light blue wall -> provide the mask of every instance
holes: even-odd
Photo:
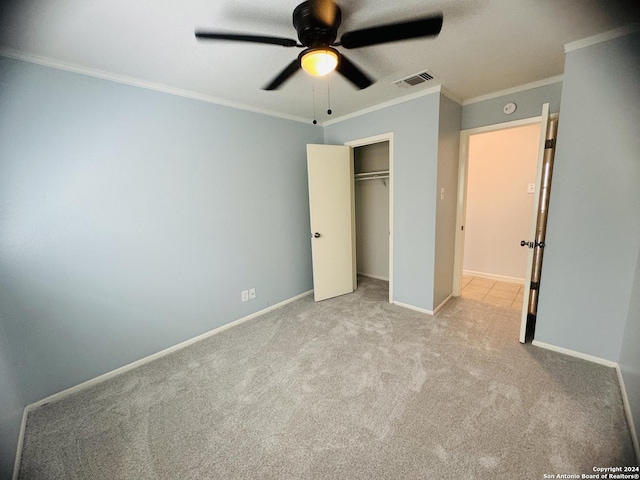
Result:
[[[339,144],[389,132],[394,132],[394,273],[394,300],[429,310],[433,309],[436,193],[437,155],[440,94],[434,93],[414,100],[392,106],[324,127],[326,144]]]
[[[322,143],[322,128],[219,106],[0,57],[0,310],[23,401],[30,403],[289,298],[312,288],[305,143]],[[241,304],[241,289],[257,288],[256,300]]]
[[[640,250],[639,248],[636,264],[635,275],[623,339],[619,363],[633,417],[636,432],[640,433]]]
[[[24,405],[21,392],[17,384],[13,360],[10,358],[7,339],[4,330],[2,317],[0,315],[0,479],[7,479],[11,478],[19,433]]]
[[[634,34],[571,52],[566,57],[561,113],[548,220],[548,227],[536,330],[536,340],[617,362],[621,353],[640,243],[640,158],[640,89],[637,84],[640,73],[640,34]]]
[[[341,143],[394,131],[395,182],[394,213],[395,300],[431,310],[451,285],[444,260],[449,217],[438,203],[440,185],[456,175],[443,154],[443,128],[453,127],[454,104],[437,93],[321,128],[149,91],[0,57],[0,328],[0,444],[3,473],[11,466],[22,406],[312,288],[305,153],[306,143]],[[640,243],[640,197],[633,187],[640,182],[636,128],[640,120],[631,106],[640,104],[634,79],[639,73],[630,58],[638,59],[637,34],[569,54],[565,82],[464,106],[461,128],[471,128],[540,115],[542,103],[551,102],[551,111],[558,111],[561,88],[563,103],[536,339],[620,362],[638,422],[638,250]],[[241,304],[240,290],[257,287],[258,299]],[[518,103],[518,113],[505,117],[501,108],[508,100]]]
[[[437,206],[436,215],[436,238],[434,260],[434,295],[433,304],[435,309],[452,294],[454,266],[457,202],[458,167],[459,163],[459,147],[462,107],[442,94],[440,100],[440,111],[438,151],[436,202]],[[440,197],[441,188],[445,189],[444,200]]]
[[[562,81],[548,85],[530,89],[486,100],[465,105],[462,114],[462,129],[469,129],[540,116],[542,111],[542,106],[545,102],[550,104],[550,113],[559,113],[562,87]],[[513,101],[517,106],[516,112],[510,115],[503,114],[503,105]]]

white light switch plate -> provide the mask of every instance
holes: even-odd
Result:
[[[527,193],[529,193],[530,194],[535,193],[535,184],[533,183],[529,183],[527,187]]]

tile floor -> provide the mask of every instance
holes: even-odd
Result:
[[[521,310],[523,303],[523,285],[521,284],[492,280],[480,277],[463,276],[462,283],[462,296],[468,298],[500,306],[508,307],[517,310]]]

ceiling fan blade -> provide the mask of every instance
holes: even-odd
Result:
[[[323,23],[328,26],[334,25],[336,18],[338,7],[333,0],[309,0],[310,5],[312,13],[315,18],[319,20]]]
[[[336,71],[337,71],[360,89],[364,89],[373,84],[373,80],[343,55],[341,55]]]
[[[277,89],[287,80],[300,69],[300,65],[298,59],[293,61],[277,76],[267,85],[262,90],[273,90]]]
[[[251,35],[240,34],[220,33],[212,32],[196,31],[195,34],[196,38],[201,39],[206,39],[247,42],[278,45],[286,47],[293,47],[297,45],[296,40],[287,38],[267,36]]]
[[[431,36],[437,36],[440,32],[442,27],[443,19],[442,14],[436,15],[415,20],[395,23],[348,32],[341,37],[341,44],[344,48],[349,49],[409,39]]]

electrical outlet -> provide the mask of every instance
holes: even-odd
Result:
[[[255,288],[251,288],[249,291],[249,299],[251,299],[251,300],[256,298],[256,290]]]
[[[243,292],[242,290],[242,302],[245,302],[249,300],[249,292],[248,290],[244,290]]]

